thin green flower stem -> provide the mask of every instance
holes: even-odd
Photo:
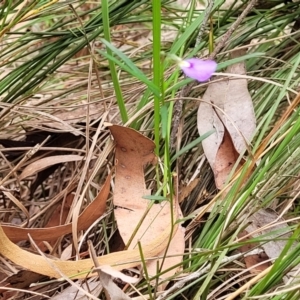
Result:
[[[153,29],[153,81],[154,85],[160,87],[161,79],[161,60],[160,56],[161,48],[161,1],[152,0],[152,7],[153,23],[152,21]],[[161,120],[160,115],[161,95],[154,95],[154,130],[155,152],[157,156],[159,156],[160,150],[160,122]],[[156,174],[157,188],[161,187],[160,186],[159,175],[159,165],[156,166]]]
[[[164,182],[169,182],[171,187],[170,191],[170,195],[173,195],[173,190],[171,172],[171,168],[170,147],[170,143],[172,127],[173,119],[174,101],[171,101],[169,107],[168,112],[169,110],[168,116],[167,131],[165,141],[165,148],[164,155],[165,159],[164,168]],[[193,14],[195,5],[196,5],[195,1],[192,1],[190,10],[187,17],[186,26],[189,27],[192,22]],[[179,54],[181,58],[183,55],[186,43],[186,41],[183,41],[183,43],[180,49],[180,53]],[[173,84],[176,84],[178,80],[179,74],[178,70],[175,75],[173,80]],[[175,90],[173,90],[171,94],[171,99],[175,97]],[[170,200],[171,201],[171,205],[173,205],[173,197],[171,197]],[[165,196],[167,195],[167,191],[165,189]],[[173,221],[173,215],[172,218],[172,223]]]
[[[161,1],[152,0],[153,25],[153,83],[159,87],[161,82],[161,60],[160,56],[161,46]],[[157,155],[159,155],[160,137],[160,113],[161,95],[154,95],[154,123],[155,143],[156,147],[155,151]]]
[[[172,127],[173,121],[174,101],[171,101],[169,107],[168,121],[167,130],[167,134],[166,138],[168,142],[169,143],[165,143],[165,153],[169,153],[171,136]],[[191,7],[188,13],[186,23],[182,25],[188,28],[191,26],[193,15],[195,5],[195,1],[191,2]],[[179,56],[182,57],[184,53],[184,51],[186,44],[186,40],[184,40],[181,45],[180,49],[179,50]],[[174,77],[173,81],[173,85],[177,85],[179,76],[179,71],[177,71]],[[171,95],[171,99],[174,99],[177,89],[173,89]],[[170,158],[169,160],[165,167],[170,169],[171,165]],[[180,98],[179,101],[181,100]]]

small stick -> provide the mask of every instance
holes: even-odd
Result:
[[[247,15],[253,8],[255,5],[257,1],[258,0],[251,0],[241,14],[236,20],[230,27],[229,29],[223,36],[216,46],[213,52],[210,54],[209,59],[214,59],[220,51],[224,48],[225,44],[230,38],[233,33],[241,23]]]

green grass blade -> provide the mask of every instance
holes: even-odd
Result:
[[[114,61],[113,60],[109,60],[109,66],[116,96],[116,98],[120,112],[121,116],[122,122],[125,123],[128,121],[128,115],[125,104],[117,73]],[[110,28],[109,7],[108,0],[102,0],[102,5],[103,27],[105,40],[102,39],[102,43],[106,44],[111,42],[110,33]],[[107,54],[112,56],[112,51],[110,47],[106,47]]]

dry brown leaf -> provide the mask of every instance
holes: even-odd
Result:
[[[198,132],[202,135],[212,130],[216,131],[202,142],[204,152],[215,174],[215,170],[220,167],[217,154],[221,145],[224,140],[225,130],[229,133],[233,145],[238,154],[243,153],[246,149],[252,138],[256,127],[256,123],[252,101],[247,86],[247,79],[225,78],[223,80],[219,80],[210,84],[207,89],[203,97],[204,101],[200,103],[197,120],[198,124]],[[246,71],[244,61],[233,65],[227,68],[227,73],[231,73],[244,75]],[[235,57],[242,55],[241,51],[235,51],[232,56]],[[232,169],[228,168],[228,176]],[[227,160],[231,163],[231,157]]]
[[[61,163],[75,161],[80,161],[84,158],[83,157],[79,155],[73,155],[69,154],[71,155],[63,155],[51,156],[39,159],[29,165],[25,167],[19,178],[19,180],[23,180],[25,178],[35,174],[38,172],[47,168],[50,166]]]
[[[223,140],[216,154],[215,162],[216,160],[214,172],[216,187],[220,189],[225,185],[228,178],[228,176],[232,170],[239,156],[239,155],[234,147],[232,140],[226,129],[223,136]],[[240,162],[238,166],[238,167],[242,166],[242,162]]]
[[[68,216],[70,208],[71,208],[74,197],[74,196],[73,192],[67,195],[67,196],[63,202],[63,203],[58,205],[55,210],[52,214],[47,223],[45,226],[45,228],[53,227],[58,226],[61,224],[64,224]],[[97,196],[94,200],[93,202],[98,201],[98,204],[104,202],[105,197],[99,197]]]
[[[61,237],[66,234],[71,233],[72,229],[72,223],[67,223],[69,224],[45,228],[23,228],[14,226],[6,225],[2,225],[2,229],[11,241],[16,242],[28,239],[28,233],[36,241],[52,241]],[[78,230],[85,230],[99,218],[105,212],[106,208],[106,201],[108,197],[110,189],[110,176],[108,176],[101,190],[97,196],[91,204],[89,204],[79,217],[78,222]]]
[[[246,228],[246,231],[255,237],[262,235],[266,235],[269,240],[267,243],[263,242],[261,246],[264,250],[267,255],[271,260],[275,260],[281,253],[286,244],[286,240],[291,236],[291,230],[287,223],[277,224],[281,221],[285,220],[281,218],[274,212],[269,209],[260,209],[250,217],[251,224]],[[294,279],[294,274],[296,270],[299,270],[300,266],[299,265],[289,272],[283,277],[283,281],[286,283],[290,278]]]
[[[268,268],[271,264],[268,260],[269,259],[265,252],[262,252],[258,254],[253,254],[245,256],[244,260],[247,268],[248,268],[250,273],[255,274],[257,274]],[[258,248],[259,244],[255,243],[248,243],[238,248],[240,251],[245,253],[257,248]],[[247,238],[242,238],[247,235],[249,234],[245,231],[244,231],[239,234],[239,238],[241,238],[243,243],[244,242],[251,239],[252,237],[250,236],[245,237]]]
[[[136,249],[139,241],[143,245],[148,243],[153,240],[153,237],[158,236],[170,225],[171,219],[171,209],[169,201],[164,201],[153,205],[153,201],[143,198],[143,196],[150,195],[150,191],[146,189],[144,177],[144,166],[150,163],[156,162],[156,158],[154,154],[154,142],[132,129],[114,125],[110,129],[116,143],[116,152],[115,156],[117,172],[116,173],[116,181],[114,193],[115,215],[121,237],[128,249]],[[165,260],[163,266],[162,270],[167,269],[181,262],[184,249],[184,231],[181,227],[175,234],[166,255],[175,256]],[[157,259],[147,263],[147,267],[149,275],[155,275],[157,267]],[[172,275],[176,272],[176,268],[163,275],[164,278]],[[178,203],[176,203],[177,211],[177,217],[179,212]],[[165,255],[165,249],[162,250],[161,255]]]

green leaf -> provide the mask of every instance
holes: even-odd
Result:
[[[103,39],[100,39],[102,43],[106,45],[108,49],[110,49],[114,54],[118,56],[121,60],[118,60],[109,54],[103,51],[99,50],[96,50],[100,53],[105,57],[119,65],[119,67],[138,79],[146,84],[151,90],[155,95],[159,95],[159,88],[150,81],[144,73],[129,59],[126,55],[111,44],[107,41]]]
[[[169,199],[163,196],[157,195],[146,195],[142,197],[142,198],[153,201],[159,201],[159,202],[168,200]]]

